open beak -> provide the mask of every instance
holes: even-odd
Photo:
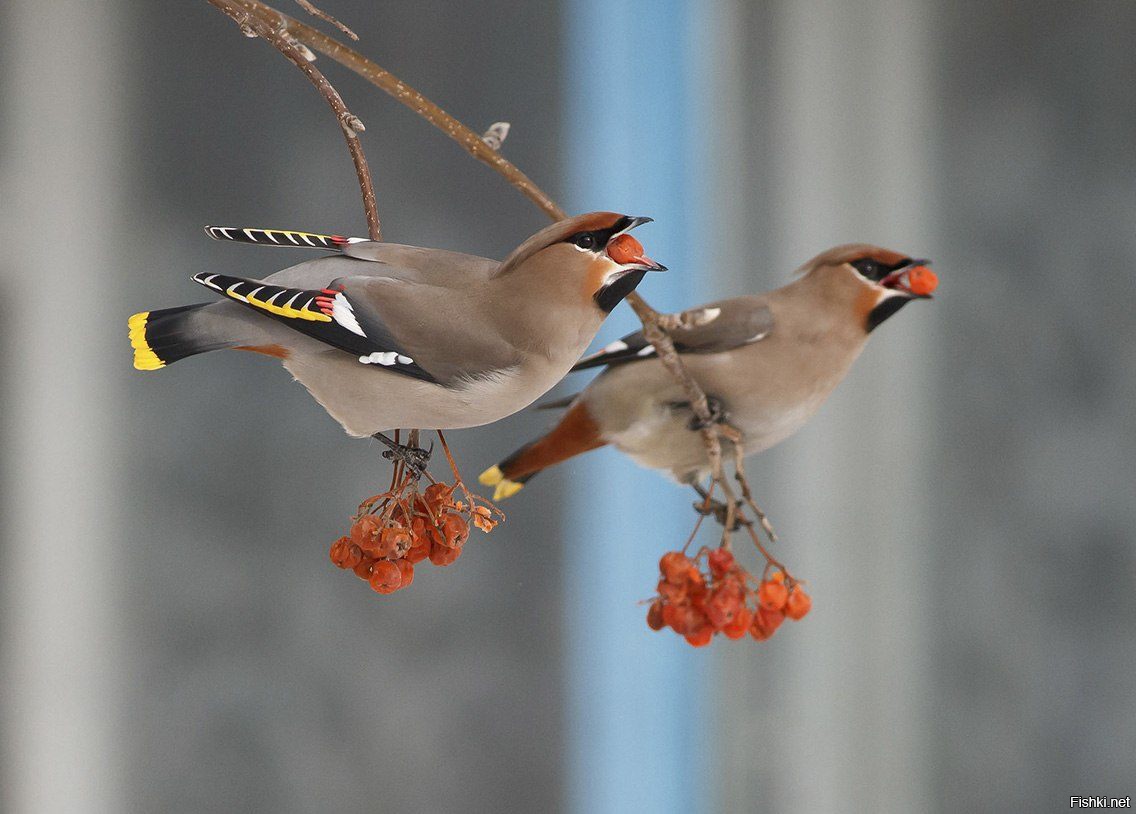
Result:
[[[646,256],[641,243],[627,232],[641,225],[650,222],[654,219],[647,217],[627,217],[623,228],[610,238],[606,247],[606,252],[611,259],[628,270],[659,271],[666,271],[668,268]]]
[[[879,283],[883,287],[904,293],[911,298],[932,299],[931,294],[938,286],[938,277],[929,267],[931,261],[926,259],[909,260],[909,262],[884,277]]]

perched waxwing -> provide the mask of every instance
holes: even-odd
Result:
[[[138,313],[128,319],[135,368],[154,371],[190,355],[221,349],[246,350],[281,359],[284,366],[352,436],[367,436],[402,427],[446,429],[485,425],[522,409],[553,387],[580,357],[609,312],[636,287],[646,272],[665,268],[649,259],[629,230],[651,219],[599,211],[563,220],[534,234],[501,262],[448,251],[295,231],[206,227],[211,238],[263,245],[325,249],[335,254],[296,265],[259,280],[209,273],[194,274],[193,280],[223,296],[223,301]]]
[[[864,244],[838,246],[814,258],[799,270],[800,277],[777,291],[714,302],[686,312],[688,327],[671,333],[686,368],[707,394],[713,413],[742,432],[745,455],[760,452],[792,435],[811,417],[845,376],[873,330],[913,299],[928,298],[938,281],[925,260],[914,260],[903,254]],[[578,396],[549,406],[568,408],[551,432],[524,447],[481,475],[481,483],[496,487],[495,500],[515,494],[535,473],[582,453],[611,443],[643,466],[663,470],[679,482],[695,485],[709,475],[709,465],[698,425],[681,388],[657,358],[641,332],[636,332],[581,360],[572,370],[606,367]],[[724,452],[734,454],[728,442]]]

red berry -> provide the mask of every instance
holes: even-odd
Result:
[[[773,611],[781,610],[785,605],[790,593],[783,583],[775,581],[765,581],[761,585],[758,591],[757,598],[758,602],[762,608]]]
[[[673,551],[665,553],[660,561],[660,571],[666,581],[672,584],[679,585],[686,581],[687,573],[691,563],[688,558],[680,552]]]
[[[434,483],[427,487],[422,496],[437,514],[443,508],[451,504],[454,486],[448,486],[443,483]]]
[[[378,552],[380,556],[387,558],[396,558],[402,555],[411,546],[412,538],[408,529],[401,527],[390,527],[382,530],[379,539]]]
[[[353,569],[354,573],[359,577],[363,579],[369,579],[371,572],[371,568],[375,561],[373,558],[364,556],[360,561]]]
[[[768,630],[761,625],[761,621],[759,616],[755,615],[749,628],[750,635],[757,641],[763,641],[769,639],[774,633]]]
[[[349,539],[345,537],[341,537],[331,545],[329,552],[329,556],[331,560],[336,567],[343,568],[351,567],[347,564],[350,559],[352,544]]]
[[[380,560],[374,563],[369,581],[372,589],[380,593],[391,593],[402,587],[402,578],[400,570],[395,563],[385,560]]]
[[[708,625],[703,625],[690,632],[685,635],[686,641],[694,647],[701,647],[709,644],[713,637],[715,631]]]
[[[379,553],[379,536],[381,532],[381,528],[378,518],[370,514],[362,516],[351,528],[351,540],[366,554],[376,557]]]
[[[708,564],[711,572],[715,578],[720,579],[734,567],[735,563],[735,559],[730,550],[720,547],[709,552],[708,557]]]
[[[399,571],[401,579],[400,588],[405,588],[410,586],[414,579],[414,565],[406,559],[401,559],[394,563]]]
[[[799,620],[805,616],[811,609],[811,598],[799,585],[795,585],[789,595],[785,607],[785,613],[790,619]]]
[[[651,604],[648,611],[647,618],[647,623],[650,629],[657,631],[662,629],[665,625],[663,612],[664,608],[662,600],[657,600]]]
[[[780,610],[769,610],[763,607],[759,607],[756,612],[756,616],[761,625],[764,629],[768,630],[770,634],[774,633],[784,620],[785,616],[784,612]]]
[[[748,608],[743,606],[735,615],[732,621],[721,630],[729,638],[735,640],[744,637],[751,624],[752,619],[752,615]]]
[[[416,544],[409,549],[403,559],[412,564],[416,564],[429,557],[430,545],[428,541],[422,544]]]
[[[448,512],[439,524],[439,528],[442,533],[445,545],[452,548],[460,547],[469,537],[469,524],[462,516]]]
[[[462,550],[460,547],[448,547],[443,544],[435,543],[431,545],[429,556],[430,561],[435,565],[440,566],[446,566],[453,563],[460,557]]]

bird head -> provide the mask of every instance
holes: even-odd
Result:
[[[914,259],[904,254],[868,244],[849,244],[836,247],[813,259],[804,269],[806,273],[820,275],[843,289],[851,289],[854,293],[856,308],[863,318],[865,329],[869,332],[914,299],[929,299],[938,284],[937,275],[929,268],[930,260]]]
[[[636,287],[647,271],[665,271],[665,267],[646,256],[640,242],[629,233],[634,227],[650,222],[651,218],[630,216],[609,212],[594,212],[562,220],[540,231],[521,244],[501,265],[495,276],[510,275],[519,276],[537,275],[563,286],[573,286],[605,313],[609,312]]]

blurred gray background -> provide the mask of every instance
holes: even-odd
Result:
[[[382,598],[328,564],[326,551],[359,500],[388,475],[375,445],[351,440],[278,367],[246,354],[215,354],[148,376],[132,371],[124,324],[130,312],[202,300],[188,275],[206,269],[260,276],[299,258],[209,242],[199,227],[218,223],[363,233],[354,173],[326,107],[298,73],[203,2],[1,0],[0,194],[6,310],[1,322],[0,805],[5,811],[1017,811],[1066,810],[1069,796],[1136,793],[1136,277],[1136,5],[1120,2],[1013,3],[882,0],[480,2],[325,0],[362,38],[361,49],[475,128],[511,120],[505,154],[571,210],[631,207],[572,150],[587,104],[618,105],[621,85],[681,63],[685,139],[656,169],[690,174],[689,219],[643,231],[648,248],[680,233],[683,286],[642,290],[660,309],[779,286],[800,262],[834,243],[863,239],[935,259],[941,293],[884,325],[842,389],[800,435],[751,463],[754,485],[782,535],[784,556],[813,586],[814,614],[760,646],[723,641],[698,652],[621,616],[588,632],[632,639],[635,653],[666,653],[661,672],[631,685],[646,711],[682,720],[664,734],[592,720],[576,689],[583,663],[589,693],[629,689],[580,647],[577,560],[616,547],[642,559],[642,579],[615,596],[637,621],[655,557],[686,539],[686,515],[665,540],[614,527],[610,539],[580,540],[578,516],[597,470],[633,512],[671,511],[689,496],[609,453],[547,473],[507,506],[509,521],[448,569],[422,569],[410,591]],[[364,137],[387,239],[500,257],[546,221],[527,201],[417,118],[358,79],[319,61],[368,128]],[[449,436],[469,477],[545,426],[547,414],[531,413]],[[601,82],[581,82],[594,28],[623,37],[629,68]],[[598,778],[586,770],[589,726],[608,727],[626,747]],[[681,792],[662,799],[636,763],[649,758]],[[657,703],[671,668],[683,683],[681,709]],[[664,91],[629,128],[652,140],[650,111],[671,104]],[[627,140],[611,144],[608,162],[643,151]]]

